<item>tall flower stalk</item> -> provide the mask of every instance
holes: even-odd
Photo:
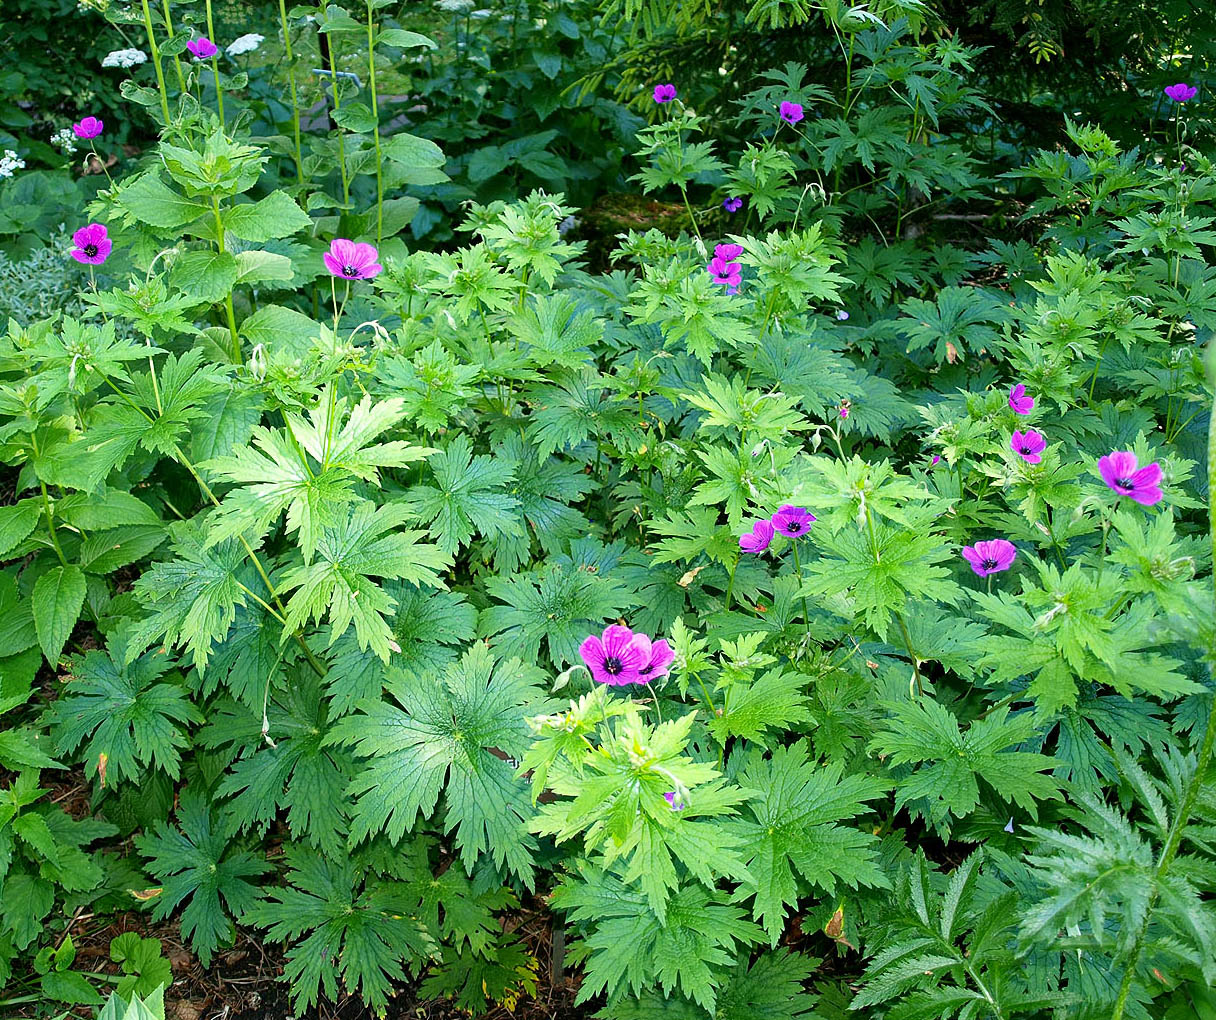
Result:
[[[288,79],[292,109],[292,120],[295,163],[298,183],[304,184],[304,175],[302,163],[300,117],[294,68],[294,60],[285,0],[279,0],[280,19],[288,68]]]
[[[162,10],[168,39],[171,43],[175,37],[172,20],[169,0],[162,0]],[[180,91],[184,93],[186,89],[185,78],[181,66],[179,55],[175,52],[172,57]]]
[[[148,0],[141,0],[143,19],[150,51],[153,61],[157,83],[161,101],[162,112],[165,125],[168,126],[170,119],[168,100],[160,52],[153,29],[149,4]]]
[[[217,111],[222,125],[224,121],[223,89],[221,85],[218,67],[218,44],[216,50],[211,56],[211,63],[214,77],[217,100]],[[208,32],[208,38],[214,42],[216,38],[213,23],[212,4],[211,0],[205,0],[205,9]]]
[[[373,120],[377,201],[377,245],[381,244],[383,231],[383,203],[382,160],[379,127],[379,117],[375,61],[375,37],[373,19],[373,6],[371,0],[367,0],[368,64],[371,111]]]

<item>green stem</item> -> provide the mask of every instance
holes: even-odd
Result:
[[[724,614],[728,612],[731,604],[734,583],[736,573],[740,560],[740,556],[737,555],[731,569],[727,588],[725,594],[724,608],[723,609]]]
[[[168,39],[171,43],[175,36],[172,21],[169,0],[162,0],[162,6],[163,16],[167,32]],[[185,79],[182,70],[179,56],[175,53],[172,58],[173,60],[177,79],[179,83],[179,90],[184,93],[186,89]]]
[[[377,217],[377,246],[381,244],[383,233],[383,196],[381,148],[378,118],[378,103],[375,66],[373,10],[370,0],[368,0],[367,7],[368,58],[370,95],[373,120],[373,132],[376,163]]]
[[[279,11],[284,40],[286,58],[288,63],[288,76],[292,108],[292,120],[294,144],[294,154],[298,183],[302,185],[304,181],[302,162],[300,120],[296,82],[294,74],[294,61],[289,26],[285,4],[285,0],[279,0]]]
[[[1216,741],[1216,700],[1210,707],[1205,732],[1198,754],[1194,771],[1190,778],[1181,802],[1172,822],[1156,871],[1153,890],[1143,914],[1128,960],[1119,991],[1110,1020],[1122,1020],[1135,976],[1135,971],[1143,950],[1150,920],[1161,886],[1180,847],[1182,836],[1206,775]],[[1209,492],[1216,490],[1216,402],[1214,400],[1209,424],[1208,441],[1208,470]],[[1209,538],[1213,555],[1216,556],[1216,512],[1209,506]],[[1216,344],[1211,344],[1209,352],[1209,367],[1212,375],[1216,378]],[[1216,665],[1209,665],[1210,676],[1216,681]],[[1213,588],[1216,595],[1216,570],[1213,574]],[[1209,651],[1216,662],[1216,646]]]
[[[904,642],[913,666],[915,684],[918,695],[923,696],[923,688],[918,658],[913,648],[911,637],[904,619],[900,612],[894,611],[895,618],[900,628]]]
[[[801,598],[801,602],[804,615],[804,634],[809,636],[809,611],[806,599],[805,594],[801,594],[802,586],[802,574],[797,539],[794,539],[792,543],[796,570]]]
[[[144,24],[153,61],[161,102],[162,111],[165,126],[169,126],[170,118],[168,100],[159,48],[153,31],[150,10],[148,0],[141,0]]]
[[[213,23],[211,0],[205,0],[205,11],[209,38],[213,45],[217,45],[217,52],[210,57],[213,71],[217,98],[217,108],[221,126],[224,122],[224,115],[223,92],[220,81],[218,66],[218,46],[215,42],[215,35]]]
[[[336,74],[338,61],[336,50],[336,36],[331,36],[329,40],[330,73],[331,77],[333,97],[333,105],[335,112],[341,109],[339,82]],[[342,186],[343,202],[344,206],[349,205],[349,184],[345,159],[344,130],[339,124],[337,128],[338,134],[339,166]]]
[[[225,295],[225,308],[228,326],[230,330],[234,364],[241,364],[241,347],[237,329],[231,290]],[[215,221],[217,250],[221,254],[225,254],[224,228],[217,196],[212,195],[212,207]]]

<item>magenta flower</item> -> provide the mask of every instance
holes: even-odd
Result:
[[[850,405],[847,403],[842,403],[839,409],[839,417],[842,419],[848,419],[850,412]]]
[[[644,635],[636,635],[627,627],[614,624],[604,630],[602,638],[591,635],[580,645],[579,654],[595,681],[606,685],[619,686],[645,682],[641,675],[642,669],[649,666],[652,652],[651,641]]]
[[[82,264],[99,265],[104,264],[114,245],[107,235],[107,228],[101,224],[92,223],[76,231],[73,235],[74,248],[68,252],[71,257]]]
[[[758,554],[762,553],[768,549],[774,535],[774,526],[770,520],[759,520],[754,523],[750,531],[743,534],[739,537],[739,545],[742,551],[747,553]]]
[[[218,47],[210,40],[206,37],[198,37],[200,38],[190,40],[187,44],[187,49],[195,58],[200,60],[209,58],[215,55],[218,51]]]
[[[1019,383],[1011,389],[1008,400],[1009,405],[1018,415],[1029,415],[1035,405],[1034,398],[1026,395],[1026,388],[1024,384]]]
[[[1184,83],[1178,83],[1164,88],[1165,95],[1173,101],[1180,104],[1185,103],[1194,98],[1197,93],[1197,88]]]
[[[653,92],[653,99],[658,104],[665,104],[674,100],[677,96],[677,90],[673,83],[655,85]]]
[[[92,139],[98,136],[102,133],[104,126],[104,121],[92,116],[88,116],[71,126],[77,138],[84,140]]]
[[[730,262],[736,259],[743,253],[744,249],[742,245],[730,243],[720,243],[715,246],[715,257],[723,260],[726,262]]]
[[[366,243],[356,243],[347,239],[338,238],[332,241],[329,251],[322,256],[327,269],[333,276],[348,280],[370,279],[382,272],[384,268],[378,262],[378,253],[375,247]]]
[[[667,675],[671,664],[674,660],[675,654],[665,639],[660,639],[652,643],[646,635],[634,634],[634,641],[640,645],[649,647],[647,663],[639,670],[640,681],[645,683]]]
[[[934,454],[931,459],[931,466],[934,466],[940,462],[941,456]]]
[[[779,115],[781,120],[791,125],[795,125],[804,118],[804,110],[802,105],[791,101],[784,101],[780,104],[779,111]]]
[[[741,281],[741,266],[736,262],[730,262],[716,255],[706,267],[715,284],[723,284],[730,288],[737,288]]]
[[[735,196],[729,196],[723,200],[722,205],[725,210],[730,213],[737,212],[743,206],[743,198]]]
[[[1042,460],[1041,455],[1047,444],[1044,436],[1035,429],[1029,429],[1024,432],[1015,430],[1012,434],[1010,448],[1028,463],[1037,464]]]
[[[787,537],[796,538],[806,533],[816,518],[806,509],[787,504],[782,506],[777,512],[772,515],[771,522],[774,529]]]
[[[662,795],[673,811],[679,812],[684,810],[686,806],[683,800],[678,798],[676,791],[668,791]]]
[[[1120,496],[1126,496],[1145,506],[1153,505],[1164,499],[1160,484],[1163,472],[1157,461],[1141,468],[1134,453],[1126,451],[1115,451],[1098,459],[1098,469],[1106,485]]]
[[[962,549],[962,554],[979,577],[986,577],[992,574],[1004,571],[1011,567],[1016,557],[1016,547],[1006,539],[995,539],[993,540],[977,542],[974,546],[967,546]]]

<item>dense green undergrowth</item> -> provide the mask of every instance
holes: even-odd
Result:
[[[647,83],[645,128],[607,98],[583,109],[637,136],[629,186],[685,211],[682,231],[638,227],[615,238],[610,271],[591,274],[547,139],[481,158],[507,197],[457,188],[474,170],[381,109],[375,78],[435,44],[409,28],[382,25],[377,2],[282,13],[286,28],[363,54],[367,80],[336,79],[328,125],[285,105],[302,64],[279,67],[280,132],[249,79],[144,6],[155,78],[122,87],[160,126],[160,141],[96,191],[78,222],[65,299],[44,318],[10,319],[0,346],[0,449],[10,492],[0,528],[0,1008],[79,1016],[144,1017],[173,975],[157,941],[132,932],[111,941],[106,967],[76,959],[81,920],[136,910],[176,923],[201,967],[213,967],[241,928],[279,946],[296,1011],[353,993],[381,1014],[407,985],[476,1013],[536,994],[542,962],[508,919],[525,901],[566,930],[580,996],[607,1018],[1177,1018],[1216,1015],[1216,818],[1211,479],[1216,172],[1187,125],[1204,92],[1151,101],[1169,146],[1126,150],[1095,124],[1069,121],[1059,147],[996,157],[982,131],[992,107],[969,80],[974,55],[917,8],[816,12],[838,41],[839,89],[792,62],[724,95],[739,113],[727,133],[665,82]],[[87,786],[88,808],[63,804],[65,775]],[[568,41],[624,29],[599,23],[559,30]],[[760,2],[751,23],[791,12]]]

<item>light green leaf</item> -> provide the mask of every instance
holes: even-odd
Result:
[[[84,575],[79,566],[69,565],[55,567],[39,578],[34,587],[31,601],[36,632],[39,642],[48,661],[53,667],[57,665],[59,656],[79,616],[84,600],[86,587]]]

